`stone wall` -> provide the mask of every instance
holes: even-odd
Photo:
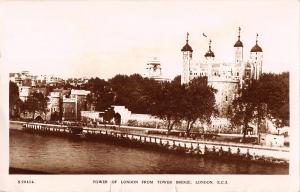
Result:
[[[221,117],[225,117],[228,112],[228,108],[232,103],[237,93],[238,87],[239,86],[238,81],[234,80],[228,80],[214,79],[210,79],[208,82],[209,86],[210,85],[217,90],[216,95],[215,93],[216,105],[218,110]]]
[[[103,120],[103,112],[95,111],[81,111],[81,119],[83,120],[84,118],[89,119],[98,120],[102,122]]]

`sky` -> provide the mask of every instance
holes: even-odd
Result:
[[[19,72],[23,70],[29,70],[33,74],[49,74],[65,78],[72,77],[91,77],[110,78],[118,74],[144,73],[147,61],[154,57],[158,57],[161,62],[163,75],[171,78],[181,73],[182,67],[182,57],[181,48],[185,45],[186,33],[189,32],[189,42],[194,51],[193,59],[197,62],[203,60],[204,55],[208,48],[209,37],[212,41],[212,49],[216,56],[215,59],[220,62],[232,62],[234,58],[234,50],[233,46],[237,39],[238,27],[241,26],[241,39],[244,45],[244,60],[248,60],[250,51],[255,44],[256,33],[259,34],[258,44],[262,47],[264,56],[263,67],[263,72],[275,72],[290,71],[292,65],[298,65],[299,47],[299,5],[298,1],[236,1],[178,1],[59,1],[5,1],[0,4],[0,42],[1,64],[4,70],[8,72]],[[206,34],[208,38],[203,37],[202,33]]]

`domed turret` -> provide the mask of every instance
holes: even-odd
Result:
[[[210,39],[209,44],[209,49],[205,54],[204,56],[207,58],[208,57],[215,57],[215,56],[211,49],[211,42],[212,42]]]
[[[262,48],[256,44],[251,50],[251,52],[262,52]]]
[[[193,52],[193,49],[192,48],[188,43],[189,40],[188,39],[189,33],[187,33],[187,36],[186,43],[181,50],[183,52],[187,51],[192,52]]]
[[[243,43],[239,40],[234,44],[234,47],[243,47]]]
[[[253,66],[252,78],[256,80],[259,79],[262,73],[262,67],[263,53],[262,49],[258,44],[258,33],[256,36],[256,42],[255,46],[251,49],[250,54],[250,60]]]
[[[234,47],[243,47],[243,44],[240,39],[240,33],[241,29],[239,26],[239,30],[238,39],[237,41],[234,45]]]
[[[258,33],[256,36],[256,43],[254,47],[253,46],[250,52],[263,52],[262,49],[258,44]]]

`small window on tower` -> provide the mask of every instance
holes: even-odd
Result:
[[[239,76],[239,72],[237,72],[237,76]]]
[[[225,100],[228,101],[228,97],[226,96],[225,95]]]

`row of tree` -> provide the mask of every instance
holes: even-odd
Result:
[[[197,121],[210,123],[211,117],[212,115],[216,114],[215,102],[215,98],[214,93],[217,91],[207,84],[207,77],[199,77],[194,79],[188,84],[181,85],[180,76],[178,76],[171,82],[166,82],[159,85],[157,90],[150,95],[151,100],[148,105],[152,114],[157,116],[162,119],[166,120],[168,132],[172,130],[175,124],[183,121],[185,122],[186,130],[188,136],[193,126]]]
[[[212,115],[216,115],[215,101],[214,94],[217,91],[208,85],[206,77],[200,77],[193,80],[187,85],[181,85],[179,76],[170,82],[159,82],[149,79],[140,77],[142,76],[135,74],[130,76],[124,75],[117,75],[113,78],[105,81],[98,78],[92,79],[86,84],[86,88],[97,94],[96,109],[101,110],[106,108],[112,104],[119,105],[124,105],[132,111],[136,113],[147,113],[157,116],[166,121],[168,130],[172,130],[175,124],[185,121],[187,134],[197,120],[209,122]],[[252,80],[251,83],[241,89],[228,110],[227,116],[233,126],[238,126],[243,128],[245,135],[247,127],[251,124],[256,123],[259,130],[263,121],[267,118],[273,121],[274,124],[279,127],[289,125],[289,73],[285,72],[280,74],[263,74],[259,80]]]
[[[188,135],[197,121],[204,122],[209,122],[212,115],[216,115],[215,100],[214,96],[216,91],[212,87],[208,85],[206,77],[199,77],[193,80],[187,85],[181,85],[179,75],[172,82],[158,82],[152,79],[144,78],[137,74],[128,76],[126,75],[117,75],[107,81],[97,78],[92,78],[85,84],[81,88],[91,91],[91,94],[87,96],[87,100],[90,105],[94,105],[97,111],[103,111],[112,105],[124,105],[130,110],[135,113],[140,113],[151,114],[165,120],[169,131],[173,129],[174,125],[184,121]],[[228,111],[228,116],[233,126],[242,126],[245,132],[250,123],[256,122],[259,129],[262,122],[266,117],[273,120],[277,126],[289,125],[289,73],[283,73],[281,74],[263,74],[259,80],[253,80],[251,84],[243,88],[233,102]],[[19,99],[17,84],[10,82],[10,113],[16,105],[21,105],[21,109],[25,109],[31,112],[46,110],[47,97],[41,93],[32,93],[26,102],[22,103]]]
[[[186,130],[188,134],[197,120],[204,122],[209,122],[212,115],[216,113],[214,93],[217,92],[212,87],[208,86],[206,77],[200,77],[193,80],[187,85],[181,85],[180,75],[170,82],[158,82],[152,79],[144,78],[137,74],[129,76],[125,75],[117,75],[113,78],[108,80],[107,82],[98,78],[92,79],[86,84],[86,89],[90,90],[92,94],[88,96],[88,101],[96,104],[96,110],[102,110],[113,104],[126,106],[130,110],[136,113],[145,113],[154,115],[166,121],[168,131],[172,130],[175,124],[179,123],[184,119],[186,123]]]

